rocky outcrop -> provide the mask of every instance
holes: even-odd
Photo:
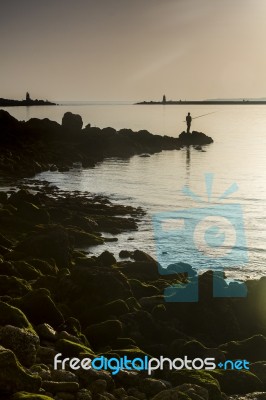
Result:
[[[184,131],[179,135],[179,138],[178,138],[181,145],[205,145],[213,143],[213,139],[202,132],[192,131],[192,133],[188,133]]]

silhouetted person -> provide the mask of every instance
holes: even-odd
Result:
[[[190,114],[190,112],[188,112],[188,115],[186,117],[187,129],[187,133],[190,133],[190,129],[192,120],[192,118]]]

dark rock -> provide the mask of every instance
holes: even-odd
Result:
[[[32,393],[37,393],[41,385],[41,378],[31,375],[20,365],[12,351],[0,346],[0,390],[1,394],[10,394],[15,393],[19,391],[28,391]]]
[[[39,337],[31,330],[27,330],[9,325],[0,328],[0,344],[6,348],[12,350],[15,354],[20,362],[24,366],[29,367],[35,363],[36,359],[37,350],[39,345]]]
[[[51,393],[66,392],[75,393],[77,392],[79,388],[79,384],[76,382],[59,382],[47,381],[43,381],[42,384],[42,388]]]
[[[220,385],[222,391],[229,395],[232,394],[244,394],[251,393],[257,391],[262,391],[263,387],[262,383],[258,377],[248,371],[240,370],[214,370],[210,372],[212,376],[214,376],[218,381]]]
[[[179,143],[182,145],[204,145],[208,144],[213,143],[213,139],[210,137],[201,132],[193,131],[192,133],[188,133],[184,131],[179,135]]]
[[[18,207],[17,212],[18,217],[19,217],[28,221],[29,221],[34,224],[44,224],[49,223],[50,217],[47,211],[41,208],[40,208],[33,204],[28,202],[21,202]]]
[[[234,359],[245,359],[251,362],[262,361],[266,360],[266,337],[262,335],[256,335],[252,337],[242,341],[235,341],[229,342],[220,346],[219,345],[219,349],[223,351],[227,356],[227,358]]]
[[[63,354],[63,356],[68,357],[76,357],[80,356],[81,353],[86,354],[87,357],[91,357],[94,358],[94,354],[92,350],[88,347],[78,343],[73,342],[69,340],[63,339],[61,339],[56,342],[56,349],[58,352]]]
[[[62,120],[62,127],[67,130],[74,131],[81,131],[83,124],[83,122],[81,116],[77,114],[74,114],[70,112],[66,112],[63,117]]]
[[[0,302],[0,325],[4,326],[5,325],[10,325],[15,326],[21,328],[31,329],[31,325],[22,311],[19,309],[1,301]]]
[[[41,226],[39,230],[34,233],[34,235],[30,235],[24,240],[17,245],[16,250],[22,252],[27,255],[30,256],[43,259],[54,258],[58,267],[68,267],[69,263],[70,249],[70,245],[68,237],[66,230],[59,226],[51,225],[46,226]]]
[[[64,318],[49,295],[49,291],[45,289],[37,289],[30,292],[25,296],[19,299],[14,300],[13,303],[20,308],[33,323],[37,325],[40,324],[47,323],[55,327],[59,326],[64,322]]]
[[[104,266],[110,266],[114,264],[116,264],[116,260],[113,254],[108,251],[104,251],[101,255],[97,257],[97,260],[100,265],[102,264]]]
[[[16,393],[15,393],[12,398],[12,400],[53,400],[53,398],[49,396],[45,395],[37,394],[35,394],[23,391],[21,391]]]
[[[30,291],[31,289],[30,284],[26,281],[22,279],[12,276],[10,276],[0,275],[0,291],[1,295],[8,295],[14,297],[24,295]]]

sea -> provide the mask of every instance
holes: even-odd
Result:
[[[88,192],[107,196],[114,202],[143,208],[146,212],[139,222],[139,229],[135,232],[127,232],[117,235],[118,241],[86,249],[94,254],[98,254],[105,250],[111,251],[119,259],[120,250],[143,250],[158,260],[164,267],[173,263],[188,263],[201,272],[208,269],[223,270],[230,280],[258,279],[265,274],[266,256],[266,105],[137,105],[126,102],[69,102],[54,106],[8,107],[4,109],[19,120],[27,120],[31,118],[47,118],[61,123],[64,113],[68,111],[81,115],[84,125],[89,124],[102,128],[111,127],[116,129],[129,128],[135,131],[147,130],[153,134],[166,135],[177,137],[186,128],[185,117],[189,111],[192,116],[192,130],[200,131],[212,137],[214,142],[209,146],[183,148],[179,150],[165,151],[146,157],[134,156],[129,159],[109,158],[98,164],[94,168],[82,169],[78,164],[68,172],[43,172],[34,178],[48,181],[64,190]]]

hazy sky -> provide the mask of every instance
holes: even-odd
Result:
[[[0,22],[0,97],[11,98],[23,98],[27,89],[33,98],[47,98],[53,100],[125,100],[160,99],[165,92],[168,99],[192,99],[240,97],[266,97],[266,22],[266,0],[47,0],[43,1],[29,0],[11,0],[1,3]]]

